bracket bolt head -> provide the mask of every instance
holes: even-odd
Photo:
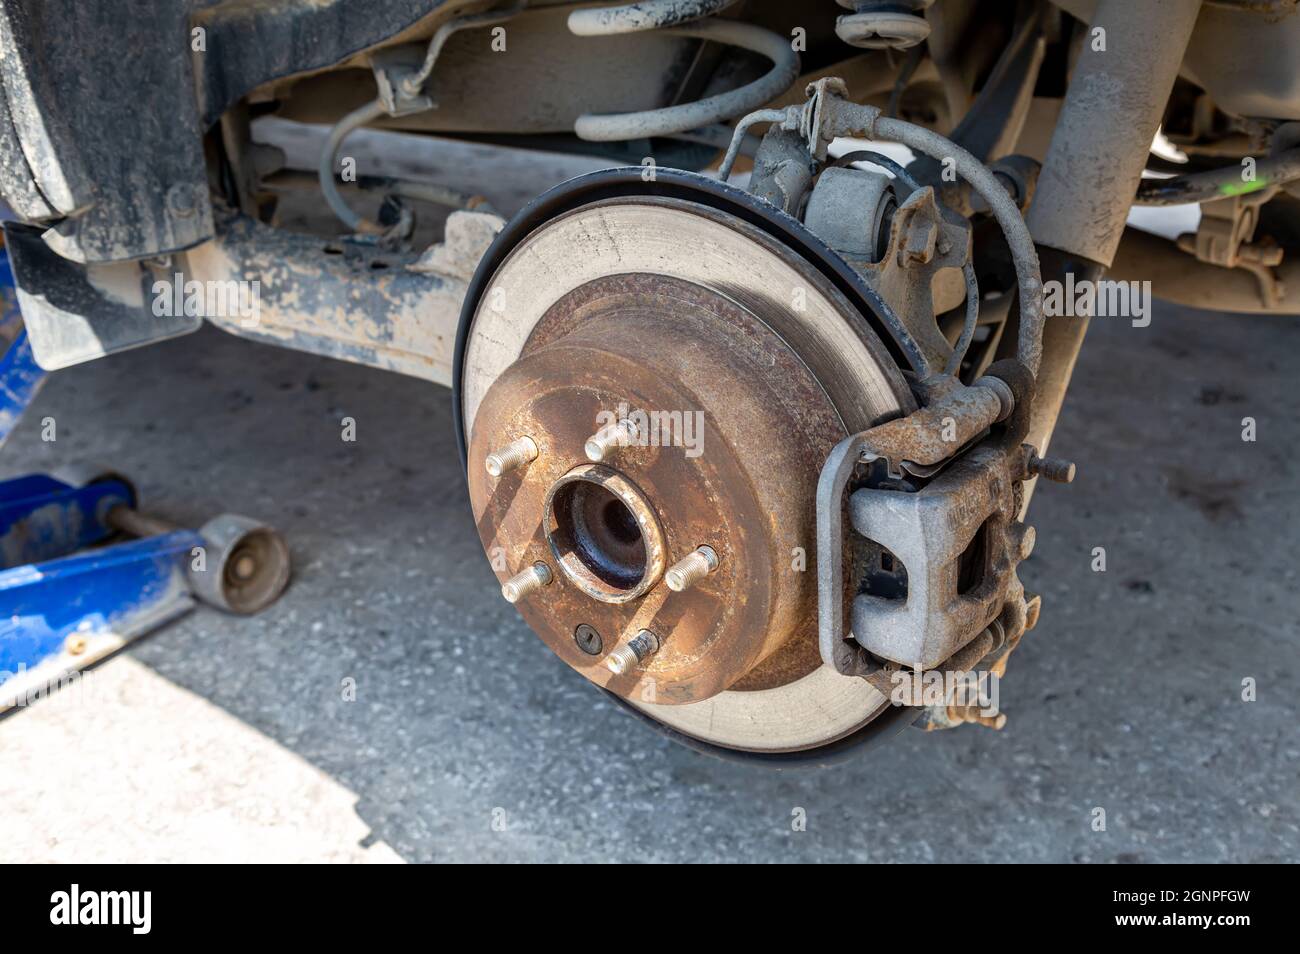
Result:
[[[198,210],[196,192],[193,186],[186,182],[177,182],[168,189],[165,195],[165,203],[169,211],[178,218],[187,218],[193,216]]]
[[[1000,379],[989,375],[984,375],[973,382],[973,387],[983,387],[992,391],[997,395],[1000,407],[998,421],[1003,421],[1010,417],[1015,408],[1015,399],[1014,394],[1006,383]]]

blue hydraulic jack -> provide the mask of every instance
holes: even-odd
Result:
[[[231,613],[254,613],[276,600],[289,579],[289,550],[277,532],[248,518],[223,514],[196,530],[180,529],[138,511],[136,490],[128,480],[112,471],[81,466],[47,475],[37,474],[0,481],[0,712],[32,700],[69,680],[69,676],[114,652],[132,640],[190,610],[198,599]],[[34,362],[18,313],[7,256],[0,250],[0,349],[0,445],[39,389],[45,374]]]

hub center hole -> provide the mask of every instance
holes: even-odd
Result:
[[[634,515],[624,503],[611,495],[611,499],[606,502],[602,510],[602,517],[604,529],[614,541],[625,546],[638,544],[642,539],[642,535]]]
[[[617,589],[630,589],[640,582],[646,570],[645,542],[635,516],[623,501],[599,483],[576,481],[560,489],[553,499],[554,527],[552,541],[562,551],[570,551],[583,567],[604,584]]]
[[[623,602],[641,595],[662,571],[663,547],[657,523],[642,495],[626,478],[605,468],[595,468],[587,472],[570,474],[556,482],[549,496],[545,518],[546,535],[563,573],[594,598],[607,602]]]

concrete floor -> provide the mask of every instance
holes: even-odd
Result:
[[[1001,700],[1012,721],[1001,734],[975,728],[930,736],[910,731],[889,747],[833,770],[776,772],[715,762],[669,744],[621,714],[549,654],[503,601],[475,538],[450,428],[449,393],[418,381],[236,340],[213,331],[56,374],[1,457],[6,475],[51,468],[73,458],[98,458],[133,475],[150,509],[192,526],[225,509],[273,521],[294,547],[295,581],[283,601],[259,618],[239,621],[202,609],[95,671],[91,700],[57,698],[0,722],[0,798],[4,860],[1005,860],[1249,860],[1297,858],[1297,482],[1285,449],[1300,436],[1288,385],[1300,365],[1300,323],[1182,314],[1164,308],[1149,328],[1096,323],[1054,447],[1081,460],[1081,479],[1071,488],[1044,487],[1033,507],[1040,543],[1022,575],[1045,599],[1044,621],[1016,654]],[[492,203],[507,214],[549,185],[601,163],[360,131],[348,144],[366,173],[413,176],[468,190],[487,182]],[[291,166],[313,168],[322,130],[262,119],[258,135],[285,148]],[[285,227],[329,228],[310,196],[283,203]],[[58,442],[41,443],[39,420],[56,417]],[[1258,442],[1239,440],[1243,416],[1258,419]],[[358,442],[340,441],[342,416],[357,420]],[[1107,573],[1090,571],[1095,546],[1107,548]],[[1244,677],[1258,682],[1258,702],[1240,701]],[[1096,807],[1107,810],[1107,831],[1091,830]],[[807,831],[791,830],[794,809],[807,813]],[[342,700],[347,678],[356,680],[356,702]]]
[[[1054,447],[1081,462],[1073,487],[1043,487],[1032,506],[1039,544],[1023,575],[1044,598],[1043,620],[1016,653],[1001,692],[1008,728],[906,733],[891,745],[850,764],[813,771],[781,771],[715,762],[661,739],[613,708],[547,651],[503,600],[475,536],[452,437],[449,392],[416,380],[242,341],[212,330],[55,374],[4,451],[4,475],[43,470],[77,457],[109,462],[136,478],[149,510],[190,526],[227,509],[273,521],[292,543],[296,576],[284,599],[256,619],[233,619],[204,608],[140,642],[93,674],[109,687],[91,706],[45,702],[0,721],[0,859],[20,860],[272,858],[437,861],[1274,861],[1300,858],[1300,685],[1297,568],[1300,563],[1300,482],[1292,449],[1300,440],[1293,383],[1300,371],[1300,322],[1184,313],[1159,306],[1148,329],[1111,319],[1095,322]],[[356,418],[358,441],[340,441],[341,417]],[[58,441],[41,442],[40,420],[55,417]],[[1242,442],[1241,419],[1257,419],[1258,441]],[[1107,549],[1107,572],[1090,570],[1096,546]],[[1241,700],[1245,677],[1257,681],[1258,701]],[[356,679],[356,702],[342,701],[343,679]],[[796,808],[807,812],[807,831],[791,830]],[[1106,809],[1106,831],[1091,829],[1096,807]]]

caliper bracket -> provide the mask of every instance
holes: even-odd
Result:
[[[1035,458],[1023,442],[1027,433],[1033,381],[1027,369],[1017,361],[1002,361],[970,387],[943,376],[926,381],[927,403],[914,413],[844,439],[829,455],[818,486],[819,645],[823,661],[845,675],[869,676],[887,666],[903,666],[922,671],[938,667],[984,633],[999,627],[1004,641],[1016,641],[1025,629],[1026,601],[1016,568],[1033,547],[1034,530],[1018,520],[1024,480],[1032,475]],[[906,593],[896,598],[860,591],[856,579],[845,579],[843,555],[845,512],[854,531],[886,549],[906,570]],[[884,486],[865,486],[859,466],[884,460]],[[860,485],[845,497],[855,479]]]

